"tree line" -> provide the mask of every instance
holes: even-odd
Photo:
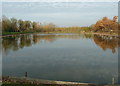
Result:
[[[55,25],[51,23],[44,25],[42,25],[42,24],[38,22],[34,22],[26,20],[25,21],[20,19],[18,20],[15,18],[10,18],[10,19],[5,16],[3,16],[2,19],[2,31],[5,32],[28,32],[37,31],[41,32],[52,31],[54,30],[56,26]]]
[[[77,26],[75,27],[76,26],[72,27],[58,27],[54,24],[53,23],[43,24],[39,22],[30,21],[26,20],[25,21],[20,19],[18,20],[15,18],[7,18],[5,15],[4,17],[3,15],[2,20],[0,23],[2,23],[2,32],[79,32],[84,30],[85,31],[89,31],[90,29],[90,27],[83,27]]]
[[[53,23],[43,24],[39,22],[30,21],[26,20],[20,20],[22,19],[17,20],[16,18],[8,18],[5,16],[3,16],[2,18],[2,22],[1,20],[0,22],[2,25],[2,32],[90,32],[88,31],[97,32],[107,32],[114,31],[118,31],[118,25],[119,25],[117,20],[117,16],[114,16],[113,19],[108,19],[107,17],[103,17],[103,19],[96,22],[97,23],[88,27],[79,27],[81,26],[75,27],[58,27],[54,24]]]

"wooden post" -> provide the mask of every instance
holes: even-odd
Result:
[[[27,72],[25,72],[25,77],[27,77]]]

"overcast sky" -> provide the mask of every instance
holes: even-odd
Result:
[[[53,23],[57,25],[58,26],[88,26],[95,23],[98,20],[105,16],[106,16],[112,19],[113,17],[118,15],[118,3],[116,2],[3,2],[2,5],[2,14],[5,15],[10,18],[13,17],[17,18],[18,19],[29,20],[34,21],[38,21],[44,23]]]

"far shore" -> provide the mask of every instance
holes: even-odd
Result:
[[[39,34],[43,33],[41,34],[46,34],[59,33],[70,33],[83,34],[90,34],[94,35],[107,36],[116,37],[120,37],[118,33],[109,33],[101,32],[103,33],[99,32],[11,32],[7,33],[3,33],[1,36],[0,34],[0,37],[6,37],[19,35],[23,35],[32,34],[36,34],[41,33]]]
[[[119,34],[117,33],[109,33],[101,32],[103,33],[97,32],[81,32],[84,34],[90,34],[103,36],[110,36],[119,37]]]

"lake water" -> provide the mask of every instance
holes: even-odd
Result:
[[[118,38],[105,36],[91,35],[70,34],[30,34],[28,35],[20,35],[9,37],[3,37],[2,41],[3,61],[3,76],[9,76],[24,77],[26,71],[27,73],[28,71],[28,77],[38,79],[53,80],[68,81],[79,82],[100,83],[111,83],[113,77],[114,79],[115,77],[115,82],[117,82],[118,70]]]

